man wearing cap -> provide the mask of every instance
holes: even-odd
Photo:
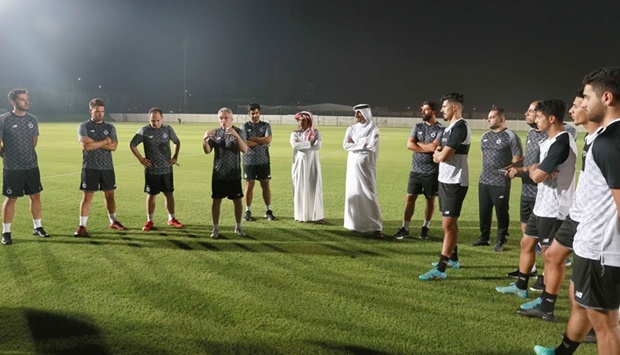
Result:
[[[373,232],[377,238],[383,238],[381,213],[376,190],[376,165],[378,157],[379,143],[379,130],[373,121],[370,105],[360,104],[353,108],[357,122],[346,130],[342,148],[348,152],[346,178],[345,208],[344,217],[344,228],[359,232]]]

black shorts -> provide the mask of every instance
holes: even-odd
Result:
[[[34,169],[20,170],[3,170],[3,195],[9,197],[20,197],[25,195],[33,195],[39,193],[43,190],[41,183],[39,168],[32,168]]]
[[[270,164],[263,164],[261,165],[243,165],[244,174],[244,178],[246,181],[263,180],[271,180],[270,168]]]
[[[573,250],[573,242],[579,222],[577,222],[571,219],[568,215],[557,231],[555,235],[555,239],[559,244],[568,249]]]
[[[80,190],[89,192],[100,191],[116,190],[115,175],[114,170],[82,169]]]
[[[144,192],[150,195],[156,195],[161,192],[166,193],[172,193],[174,190],[173,177],[173,173],[159,175],[153,174],[149,174],[145,172],[145,183]]]
[[[225,197],[232,200],[244,197],[243,196],[242,188],[241,183],[241,179],[237,180],[212,180],[212,199],[221,199]]]
[[[423,194],[428,199],[432,198],[438,195],[438,173],[425,174],[421,173],[414,172],[410,172],[409,177],[407,190],[407,194],[414,195],[418,195]]]
[[[440,210],[442,213],[442,217],[450,217],[455,218],[460,216],[460,214],[464,200],[468,190],[468,186],[463,186],[459,184],[453,184],[439,183],[439,188]]]
[[[574,284],[574,298],[577,303],[586,308],[601,310],[617,310],[620,305],[620,267],[603,266],[600,260],[593,260],[581,257],[575,254],[574,258],[573,269],[571,280]]]
[[[555,218],[539,217],[532,213],[527,223],[526,228],[524,234],[531,237],[538,239],[541,246],[546,247],[550,246],[554,238],[556,233],[563,222],[563,221]]]
[[[526,224],[528,221],[533,212],[533,211],[535,204],[535,199],[523,199],[523,197],[521,197],[520,204],[520,222],[524,224]]]

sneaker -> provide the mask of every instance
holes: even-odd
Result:
[[[459,269],[460,267],[460,262],[458,261],[448,260],[447,265],[447,267],[449,267],[453,269]],[[438,265],[438,262],[432,262],[431,265],[435,267]]]
[[[42,228],[44,227],[39,227],[34,229],[32,234],[36,236],[38,236],[42,238],[47,238],[51,236]]]
[[[252,221],[253,219],[252,220],[252,215],[250,210],[246,210],[245,214],[244,215],[244,220],[247,221]]]
[[[425,240],[429,238],[429,228],[424,226],[421,227],[420,236],[419,234],[420,239],[421,239]]]
[[[271,210],[267,210],[265,214],[265,218],[268,218],[266,219],[272,221],[276,219]]]
[[[118,221],[114,221],[109,227],[110,229],[114,229],[124,231],[128,229],[124,226]]]
[[[570,257],[568,257],[565,262],[565,266],[568,267],[570,267],[572,265],[572,261],[571,261]]]
[[[147,221],[144,226],[143,225],[142,231],[150,231],[153,227],[154,225],[152,221]]]
[[[539,276],[535,284],[529,287],[530,290],[534,292],[543,292],[544,290],[544,276]]]
[[[86,227],[82,226],[78,226],[78,227],[75,233],[74,231],[74,236],[77,237],[89,237],[89,235],[86,229]]]
[[[520,306],[520,309],[524,309],[525,310],[535,308],[539,306],[542,302],[542,298],[541,297],[537,297],[537,298],[531,301],[525,303]]]
[[[245,232],[243,231],[242,227],[238,226],[240,227],[235,227],[235,233],[240,236],[243,237],[245,236]]]
[[[536,308],[527,309],[523,309],[521,308],[517,309],[516,313],[520,315],[529,317],[538,318],[546,321],[553,322],[555,321],[555,319],[553,311],[551,312],[544,312],[540,310],[540,307],[534,307]]]
[[[2,236],[2,241],[1,241],[3,245],[11,245],[12,243],[11,233],[10,232],[8,233],[3,233]]]
[[[496,291],[497,291],[504,294],[514,294],[519,297],[522,298],[527,298],[528,296],[528,290],[526,289],[523,290],[518,288],[515,283],[512,283],[508,286],[504,286],[496,287]]]
[[[542,250],[541,249],[541,245],[539,244],[537,244],[535,248],[535,252],[537,255],[541,255]]]
[[[393,237],[396,239],[400,240],[406,237],[409,237],[410,235],[408,230],[403,227],[401,227]]]
[[[555,353],[555,348],[546,348],[542,346],[536,345],[534,348],[535,353],[538,355],[554,355]]]
[[[479,238],[479,239],[471,243],[471,246],[489,246],[490,244],[489,240],[484,240],[486,239]]]
[[[515,279],[519,277],[519,271],[518,269],[512,272],[507,273],[507,276]],[[537,272],[536,270],[532,272],[529,275],[530,278],[536,278],[538,277]]]
[[[210,238],[214,239],[218,239],[219,237],[219,229],[214,227],[210,236]]]
[[[184,225],[175,218],[173,218],[167,222],[167,224],[176,228],[184,228]]]
[[[505,251],[504,250],[504,244],[508,241],[506,240],[502,240],[504,241],[498,240],[500,241],[497,241],[494,247],[494,251],[497,252]]]
[[[440,272],[438,269],[434,268],[428,272],[419,276],[419,279],[425,281],[434,281],[445,280],[447,276],[445,272]]]

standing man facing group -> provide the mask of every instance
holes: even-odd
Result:
[[[147,195],[146,201],[147,221],[142,229],[144,231],[149,231],[154,227],[153,219],[156,203],[156,197],[161,191],[164,195],[166,208],[168,212],[168,225],[178,228],[185,227],[175,217],[175,202],[173,194],[174,187],[172,166],[177,163],[180,146],[180,141],[171,125],[163,124],[163,114],[161,109],[154,107],[149,110],[149,124],[139,129],[130,142],[130,149],[145,169],[145,186],[144,191]],[[137,146],[144,142],[144,158],[140,153]],[[174,144],[172,153],[170,147],[170,141]]]
[[[422,118],[423,122],[415,124],[410,134],[407,145],[408,149],[414,152],[412,158],[411,170],[409,176],[403,222],[401,227],[394,236],[398,240],[410,235],[409,226],[412,217],[414,213],[416,199],[420,194],[424,195],[426,202],[426,206],[424,214],[424,221],[420,231],[420,238],[427,239],[429,235],[429,228],[435,205],[435,198],[438,192],[438,164],[433,161],[433,153],[438,146],[443,134],[445,128],[441,123],[437,122],[437,102],[426,101],[421,105]]]
[[[2,207],[3,228],[2,233],[2,245],[12,245],[11,226],[15,211],[15,205],[17,198],[27,194],[30,199],[30,210],[32,215],[34,227],[33,234],[43,238],[49,237],[41,225],[42,212],[40,194],[43,189],[41,183],[37,154],[35,149],[38,142],[39,131],[36,117],[28,112],[30,105],[27,89],[14,89],[8,95],[9,101],[13,107],[13,111],[0,116],[0,155],[3,159],[3,194],[6,198]]]
[[[271,205],[270,179],[271,178],[269,148],[272,138],[272,131],[269,123],[260,120],[261,108],[259,104],[255,103],[248,104],[248,113],[251,120],[244,123],[241,127],[246,137],[247,151],[243,155],[243,162],[244,178],[246,181],[245,200],[246,204],[246,210],[244,218],[247,222],[253,220],[251,209],[253,198],[253,190],[255,185],[255,181],[259,180],[261,186],[263,199],[266,206],[265,218],[269,220],[275,220]]]
[[[478,187],[480,238],[471,245],[478,246],[490,245],[492,213],[494,207],[497,218],[497,226],[496,243],[494,249],[497,252],[503,251],[507,238],[510,219],[509,212],[509,202],[511,186],[511,182],[506,170],[508,166],[522,159],[523,151],[520,138],[512,131],[505,127],[505,110],[494,106],[488,114],[487,122],[490,130],[481,136],[482,166]]]
[[[112,156],[112,152],[116,150],[118,145],[118,140],[115,127],[111,124],[104,121],[105,111],[105,105],[102,99],[96,98],[89,101],[89,111],[91,118],[78,126],[78,139],[83,151],[83,160],[80,189],[83,193],[80,205],[79,225],[73,236],[78,237],[89,237],[86,227],[95,191],[103,191],[107,211],[110,223],[109,228],[119,230],[128,230],[116,218],[116,205],[114,193],[116,186],[115,174]]]
[[[246,236],[241,226],[242,210],[242,201],[243,193],[241,185],[241,175],[240,156],[241,152],[246,153],[248,148],[245,142],[245,132],[241,129],[233,126],[233,113],[229,108],[223,107],[218,112],[220,127],[206,132],[203,137],[203,149],[206,155],[214,151],[214,158],[212,180],[212,209],[213,227],[211,238],[215,239],[219,238],[220,232],[219,226],[221,206],[222,199],[225,197],[233,201],[235,220],[235,233],[240,236]]]

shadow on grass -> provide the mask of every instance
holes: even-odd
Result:
[[[24,344],[34,345],[36,353],[53,354],[112,354],[104,342],[100,330],[93,320],[84,315],[63,313],[56,313],[35,309],[8,309],[0,308],[0,329],[5,340],[2,345],[2,351],[14,352],[31,351],[33,349],[23,349]]]
[[[335,352],[337,353],[354,354],[377,355],[387,355],[393,353],[381,351],[369,348],[356,345],[344,344],[336,344],[324,342],[312,342],[313,345],[316,345],[331,353]]]

